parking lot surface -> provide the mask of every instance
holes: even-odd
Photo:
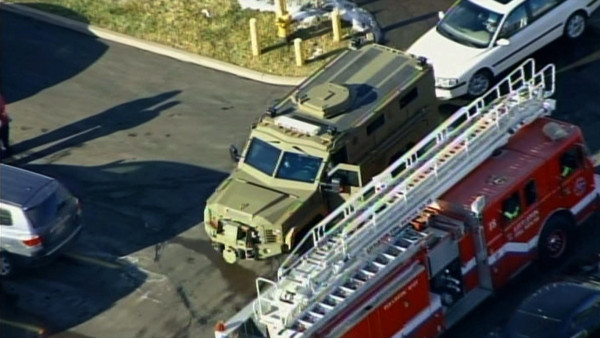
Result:
[[[248,134],[250,125],[266,108],[291,89],[261,84],[71,32],[2,12],[1,31],[2,88],[12,118],[11,137],[17,151],[16,164],[57,178],[62,181],[82,200],[85,230],[76,248],[50,265],[2,283],[3,304],[1,312],[2,337],[33,335],[43,332],[67,337],[212,337],[215,322],[230,316],[255,296],[255,277],[273,274],[278,260],[227,265],[212,249],[203,231],[199,228],[205,200],[233,167],[227,152],[230,143],[242,144]],[[598,12],[591,21],[593,27],[577,45],[558,42],[536,54],[539,63],[555,62],[558,66],[557,117],[583,127],[592,155],[600,153],[600,17]],[[520,298],[544,280],[531,269],[504,292],[486,303],[449,333],[447,337],[479,337],[499,323]],[[594,217],[581,229],[577,244],[578,254],[600,251],[599,217]],[[403,34],[411,28],[407,22]],[[449,105],[462,104],[459,99]]]

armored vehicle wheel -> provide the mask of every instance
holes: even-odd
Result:
[[[237,255],[236,251],[232,248],[231,247],[227,247],[224,251],[223,249],[223,257],[226,262],[230,264],[234,264],[235,263],[237,259]]]

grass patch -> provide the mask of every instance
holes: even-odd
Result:
[[[282,43],[276,36],[275,13],[252,10],[242,10],[236,0],[46,0],[42,3],[34,0],[8,0],[8,2],[17,3],[143,39],[160,43],[201,55],[213,58],[270,74],[290,76],[307,76],[348,46],[348,41],[333,42],[330,21],[323,22],[321,26],[311,29],[292,29],[296,36],[302,37],[305,58],[311,56],[318,48],[323,54],[301,67],[296,67],[293,51],[293,44]],[[249,18],[257,18],[260,44],[263,54],[259,57],[252,57],[249,33]],[[342,34],[347,38],[351,33],[350,27],[343,27]],[[203,10],[208,10],[210,17],[204,15]]]

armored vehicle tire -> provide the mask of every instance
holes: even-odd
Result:
[[[586,15],[583,11],[579,11],[572,14],[567,20],[564,29],[564,34],[568,39],[573,40],[577,39],[582,36],[586,29],[587,23],[587,19]]]
[[[564,215],[555,215],[550,218],[544,226],[538,242],[538,248],[539,260],[542,267],[547,268],[551,268],[561,261],[566,255],[570,247],[570,241],[573,227],[572,220],[568,217]]]
[[[15,266],[13,260],[9,254],[5,252],[0,252],[0,278],[7,278],[11,277],[14,273],[15,269]]]
[[[237,258],[237,253],[235,249],[230,247],[228,247],[224,249],[222,254],[225,261],[230,264],[234,264],[236,262]]]

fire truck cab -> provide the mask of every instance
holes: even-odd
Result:
[[[442,213],[446,212],[451,218],[455,210],[464,210],[468,213],[473,212],[479,216],[477,221],[483,230],[494,289],[501,286],[537,256],[543,264],[551,264],[563,257],[569,246],[572,230],[592,213],[598,206],[598,184],[594,177],[594,165],[588,157],[581,131],[578,127],[546,117],[537,120],[526,126],[513,136],[506,146],[495,151],[492,156],[439,199]],[[461,241],[460,249],[461,263],[466,269],[464,279],[473,285],[477,279],[474,267],[473,241],[469,239]]]

